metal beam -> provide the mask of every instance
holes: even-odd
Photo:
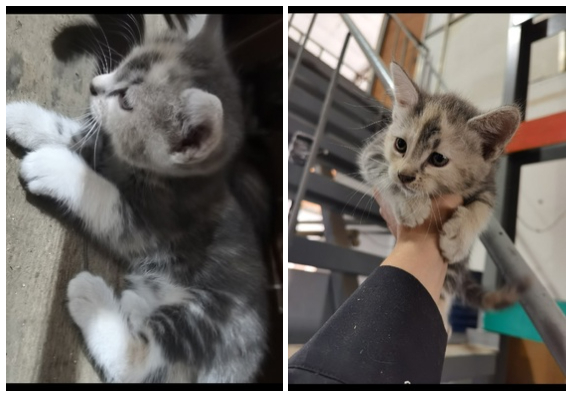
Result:
[[[348,28],[350,32],[353,36],[371,65],[376,75],[380,80],[391,98],[393,98],[393,91],[394,85],[392,79],[388,70],[374,50],[348,15],[349,14],[341,14],[341,16]]]
[[[381,264],[385,258],[322,242],[314,241],[295,236],[289,237],[288,258],[289,262],[312,266],[337,272],[360,275],[368,275]]]
[[[371,222],[386,227],[385,222],[379,213],[379,207],[373,197],[359,192],[346,186],[311,172],[308,177],[308,185],[304,199],[322,205],[324,205],[342,214],[347,214],[352,216],[357,220],[364,222]],[[288,184],[290,195],[294,194],[297,190],[302,168],[293,164],[288,164]]]
[[[547,290],[541,283],[519,253],[515,246],[497,220],[493,216],[486,231],[481,235],[481,239],[491,257],[503,275],[512,284],[528,278],[532,284],[522,296],[520,302],[532,322],[564,374],[566,361],[566,330],[565,317],[556,303],[549,295]]]
[[[347,47],[350,37],[350,33],[346,35],[337,67],[330,82],[321,113],[319,121],[309,156],[305,164],[298,187],[297,193],[293,201],[293,205],[289,213],[288,233],[290,237],[294,232],[301,203],[305,195],[310,169],[314,164],[319,149],[319,145],[324,133],[325,127],[328,120],[328,114],[332,101],[333,94]]]
[[[345,105],[342,105],[335,100],[331,106],[325,130],[334,134],[345,140],[360,146],[360,142],[371,136],[377,130],[376,126],[380,123],[382,123],[382,116],[370,113],[368,118],[365,120],[349,114],[349,110],[344,109]],[[296,83],[291,89],[289,93],[289,102],[288,111],[314,124],[318,122],[323,103],[323,99],[310,94],[307,90],[300,86]]]
[[[492,376],[494,372],[496,364],[496,354],[486,354],[463,354],[455,356],[446,356],[444,359],[441,382],[445,383]]]
[[[338,80],[336,88],[333,97],[334,107],[348,116],[358,120],[361,124],[367,124],[373,121],[381,114],[388,111],[384,108],[371,96],[365,93],[358,88],[350,81],[341,75]],[[294,84],[307,91],[308,93],[317,98],[322,102],[325,98],[328,86],[334,70],[324,63],[318,58],[310,53],[305,53],[302,64],[297,71]],[[288,66],[292,67],[294,61],[293,56],[299,46],[295,41],[289,39],[288,44],[289,48],[288,55]],[[290,94],[288,102],[292,102]]]
[[[296,58],[294,64],[290,73],[288,84],[288,89],[290,89],[294,80],[296,72],[301,62],[303,52],[307,43],[317,15],[318,14],[314,14],[312,18],[308,29],[302,44],[298,50]]]

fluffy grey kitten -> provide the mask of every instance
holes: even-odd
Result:
[[[469,252],[478,235],[484,230],[491,216],[496,196],[494,178],[498,159],[518,127],[520,120],[519,110],[513,106],[504,106],[483,114],[469,103],[452,94],[431,95],[419,89],[398,64],[392,62],[391,69],[394,82],[394,103],[391,124],[375,136],[362,151],[360,157],[360,167],[364,179],[378,190],[394,206],[396,219],[405,226],[414,227],[424,222],[431,213],[431,198],[444,194],[460,194],[465,201],[444,225],[440,234],[440,249],[445,261],[449,263],[443,294],[447,304],[444,308],[444,315],[448,312],[452,295],[457,294],[473,306],[491,309],[505,307],[516,301],[523,286],[507,287],[495,292],[485,292],[470,276],[467,266]]]
[[[267,302],[265,297],[266,279],[259,245],[253,233],[253,226],[230,191],[228,176],[243,138],[241,107],[237,81],[230,68],[223,48],[220,17],[196,16],[189,21],[189,33],[185,36],[170,32],[136,47],[113,72],[93,78],[91,85],[90,121],[84,125],[31,103],[19,102],[7,105],[7,136],[31,152],[23,158],[20,174],[30,193],[54,198],[75,218],[81,222],[88,233],[130,266],[126,289],[117,295],[101,277],[83,271],[70,281],[67,292],[69,313],[81,330],[92,358],[109,382],[249,382],[254,379],[265,352]]]

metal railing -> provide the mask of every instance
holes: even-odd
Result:
[[[301,203],[306,191],[310,168],[313,167],[324,132],[328,117],[328,113],[332,103],[333,94],[343,61],[345,53],[350,37],[350,32],[345,39],[338,62],[337,66],[329,84],[319,119],[318,125],[314,135],[309,155],[304,165],[300,183],[299,183],[296,197],[291,208],[288,226],[289,239],[293,236]],[[294,76],[290,75],[290,82]],[[299,51],[303,50],[300,47]]]
[[[289,89],[293,82],[294,75],[296,75],[296,69],[298,68],[301,57],[306,48],[307,44],[310,43],[318,48],[318,53],[314,54],[318,59],[322,59],[322,54],[327,54],[330,58],[338,60],[339,56],[328,49],[310,37],[310,34],[316,18],[318,14],[314,14],[306,32],[304,32],[299,28],[293,25],[292,22],[295,14],[292,14],[289,20],[288,29],[294,31],[299,34],[299,39],[300,49],[297,53],[289,80]],[[341,66],[354,74],[353,83],[357,84],[359,78],[362,78],[362,74],[366,73],[366,71],[363,72],[356,69],[345,63]]]
[[[533,323],[544,342],[565,375],[566,348],[565,343],[565,316],[531,269],[519,253],[512,242],[496,219],[492,218],[488,228],[481,236],[481,240],[494,262],[508,282],[515,283],[526,277],[530,282],[530,288],[521,296],[521,304]],[[289,239],[294,235],[300,205],[305,195],[307,178],[310,170],[314,163],[327,121],[327,116],[347,45],[351,35],[354,37],[370,64],[375,74],[383,85],[386,91],[392,91],[393,83],[385,65],[347,14],[342,14],[341,17],[348,27],[349,33],[346,37],[338,64],[329,85],[308,160],[304,164],[302,179],[299,185],[289,217]],[[446,88],[440,76],[436,76],[441,87]],[[432,69],[431,63],[426,61],[425,66]],[[420,42],[414,42],[419,47],[424,47]],[[407,38],[416,41],[413,36]],[[436,75],[435,70],[430,73]],[[294,78],[293,72],[290,81]]]

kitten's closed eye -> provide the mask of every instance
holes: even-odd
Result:
[[[119,92],[118,96],[119,104],[122,109],[126,111],[131,111],[133,108],[129,103],[126,97],[126,95],[127,89],[123,89]]]
[[[122,89],[118,89],[110,93],[109,96],[116,96],[118,97],[118,101],[121,108],[122,109],[126,111],[131,111],[133,108],[127,99],[126,95],[128,88],[124,88]]]

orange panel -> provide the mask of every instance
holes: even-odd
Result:
[[[566,112],[562,112],[553,115],[529,121],[522,122],[516,134],[506,148],[504,153],[511,153],[566,142]]]

